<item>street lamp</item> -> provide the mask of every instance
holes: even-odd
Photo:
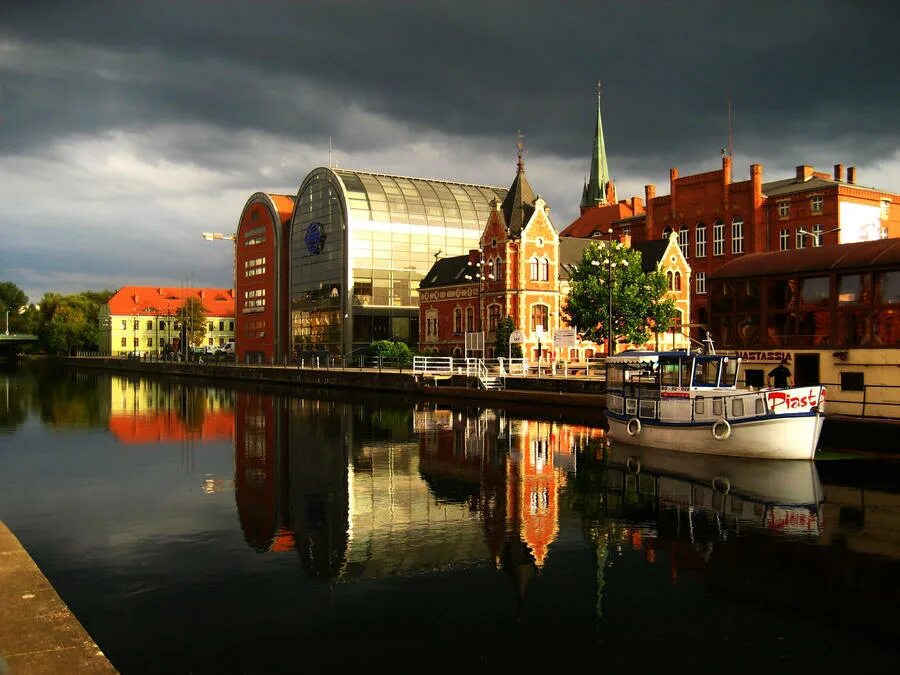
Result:
[[[808,236],[812,238],[814,247],[820,247],[823,234],[824,235],[840,231],[840,226],[824,232],[818,231],[810,232],[801,228],[797,229],[797,234]]]
[[[235,233],[228,234],[216,232],[202,232],[202,238],[209,241],[218,240],[224,240],[233,241],[237,238]],[[236,249],[233,245],[233,264],[232,287],[236,289]]]

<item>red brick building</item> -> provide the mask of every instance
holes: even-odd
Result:
[[[635,243],[664,238],[671,233],[677,234],[680,247],[693,272],[691,295],[691,323],[706,325],[709,319],[709,305],[706,286],[707,278],[724,264],[747,253],[775,251],[900,236],[900,195],[858,184],[855,168],[835,164],[833,173],[821,173],[806,165],[797,166],[794,177],[763,183],[763,165],[751,164],[749,180],[733,181],[731,156],[722,156],[722,169],[680,177],[677,168],[670,169],[669,195],[656,195],[656,186],[647,184],[643,201],[638,197],[615,202],[615,190],[610,188],[598,103],[597,126],[590,177],[585,187],[585,195],[611,196],[582,200],[580,217],[560,233],[560,238],[602,236],[611,227],[618,236],[630,235]]]
[[[235,238],[235,308],[237,361],[242,362],[265,362],[280,361],[290,353],[290,347],[287,296],[289,246],[287,244],[288,226],[294,207],[294,196],[257,192],[248,199],[241,214]]]

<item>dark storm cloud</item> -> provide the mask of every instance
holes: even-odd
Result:
[[[234,130],[259,129],[301,140],[336,136],[346,153],[367,149],[379,140],[349,127],[342,110],[351,104],[397,120],[410,127],[479,138],[490,148],[524,129],[531,152],[581,158],[588,152],[594,112],[594,80],[603,79],[605,124],[610,154],[668,164],[713,156],[727,142],[726,97],[734,99],[735,140],[762,157],[821,140],[858,162],[887,155],[897,147],[895,69],[900,57],[893,31],[899,14],[894,3],[802,2],[721,3],[479,2],[94,2],[32,2],[7,3],[0,15],[0,33],[8,40],[40,44],[51,55],[70,60],[67,67],[3,66],[1,142],[6,149],[21,148],[58,134],[136,127],[148,123],[201,121]]]

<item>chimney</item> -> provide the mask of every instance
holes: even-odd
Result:
[[[652,184],[645,185],[646,216],[645,220],[646,226],[646,230],[648,233],[652,231],[652,201],[656,195],[656,187]]]
[[[804,182],[808,180],[812,177],[813,173],[813,167],[806,165],[800,165],[796,167],[796,182]]]
[[[670,168],[670,212],[674,215],[676,208],[676,197],[675,182],[678,177],[678,168]]]
[[[834,180],[838,182],[843,182],[844,178],[844,168],[842,164],[834,164]]]
[[[852,184],[856,184],[856,172],[855,167],[850,166],[847,170],[847,183]]]

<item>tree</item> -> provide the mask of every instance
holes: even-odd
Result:
[[[12,282],[0,282],[0,321],[3,321],[2,331],[5,331],[7,327],[6,321],[8,317],[10,333],[20,332],[19,324],[21,323],[19,316],[22,309],[28,305],[28,298],[25,293]]]
[[[569,324],[578,327],[578,334],[583,339],[599,343],[608,340],[611,332],[614,341],[621,337],[634,344],[642,344],[648,341],[651,334],[665,331],[676,314],[675,300],[666,297],[667,285],[665,274],[659,269],[644,273],[641,268],[641,255],[639,251],[626,247],[619,242],[601,245],[593,241],[583,252],[582,259],[570,276],[570,291],[563,308]],[[610,318],[610,283],[612,290],[612,315]],[[609,353],[614,353],[613,345]]]
[[[201,299],[193,297],[189,297],[184,300],[180,311],[180,315],[182,320],[182,336],[186,336],[187,341],[191,346],[198,347],[202,345],[206,334],[207,326],[207,321],[206,312]]]
[[[511,358],[522,358],[522,354],[521,345],[517,343],[512,345],[509,344],[510,335],[517,329],[511,316],[507,316],[499,321],[497,325],[496,333],[495,354],[498,356],[511,356]]]
[[[54,293],[45,293],[38,307],[30,308],[26,318],[38,336],[38,345],[40,349],[51,354],[58,353],[68,354],[76,350],[97,351],[99,342],[99,308],[109,300],[113,293],[109,291],[84,291],[76,294],[66,295]]]

